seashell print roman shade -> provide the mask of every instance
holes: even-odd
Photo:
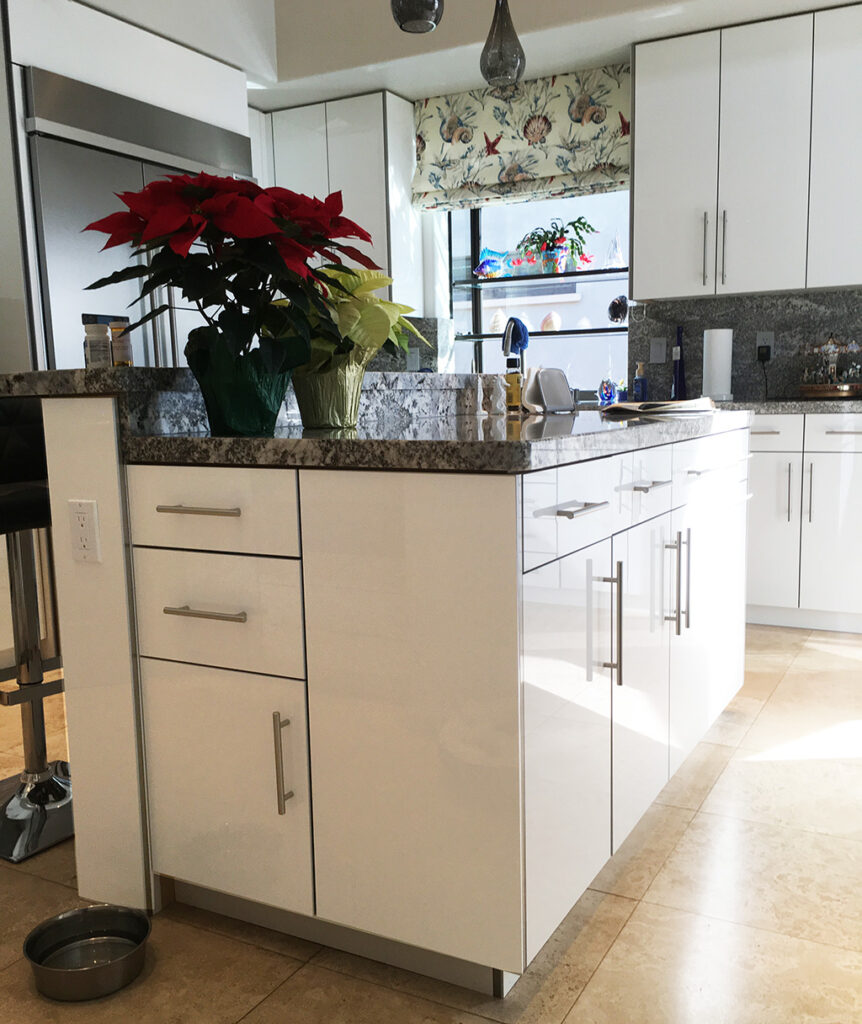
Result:
[[[417,164],[413,182],[413,204],[423,209],[451,210],[487,204],[580,195],[630,187],[631,65],[615,64],[499,88],[488,88],[418,101],[415,106]]]

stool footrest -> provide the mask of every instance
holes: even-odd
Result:
[[[12,690],[0,690],[0,706],[17,706],[31,701],[40,700],[64,691],[64,678],[60,678],[18,687]]]

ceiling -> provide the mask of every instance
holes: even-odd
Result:
[[[483,86],[477,64],[494,9],[491,0],[447,0],[442,25],[430,35],[414,36],[400,32],[392,19],[388,0],[275,0],[278,82],[265,88],[249,88],[249,104],[265,111],[386,88],[411,100]],[[511,13],[527,56],[528,79],[626,59],[632,43],[648,39],[833,6],[834,0],[681,0],[674,2],[647,0],[510,0]]]

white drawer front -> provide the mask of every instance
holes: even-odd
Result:
[[[298,678],[305,677],[300,563],[294,560],[144,548],[134,549],[136,597],[140,654],[147,656]]]
[[[673,444],[672,500],[675,507],[701,500],[714,491],[719,493],[728,479],[747,479],[748,469],[748,430],[736,430]]]
[[[634,525],[671,510],[672,487],[672,447],[668,445],[632,453],[630,464],[632,517],[631,524]]]
[[[560,467],[558,473],[556,513],[558,541],[558,554],[562,556],[607,538],[630,525],[632,516],[633,492],[629,486],[631,474],[631,455],[625,455]]]
[[[862,452],[862,414],[846,413],[836,413],[834,414],[805,414],[805,452]]]
[[[804,416],[800,414],[762,415],[758,413],[754,418],[751,428],[751,450],[760,452],[777,451],[797,452],[802,451],[803,439]]]
[[[523,503],[522,507],[523,525],[523,571],[527,571],[551,561],[557,557],[557,526],[555,517],[541,514],[543,511],[556,505],[557,497],[557,469],[551,469],[531,474],[525,474],[523,478]]]
[[[154,871],[188,882],[307,915],[314,913],[305,688],[303,682],[144,659],[141,674],[146,740],[147,783]],[[284,801],[284,813],[279,813],[278,780],[292,796]],[[285,723],[276,740],[272,713],[276,712]]]
[[[291,470],[218,467],[129,466],[128,474],[132,538],[134,544],[200,550],[221,551],[299,557],[296,472]]]

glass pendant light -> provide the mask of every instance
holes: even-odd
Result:
[[[525,54],[516,34],[509,10],[508,0],[496,0],[494,16],[489,34],[480,59],[480,69],[483,76],[490,85],[496,87],[516,84],[522,78],[526,65]]]
[[[426,33],[434,30],[440,22],[444,8],[444,0],[391,0],[391,8],[393,17],[401,30],[410,33]]]

